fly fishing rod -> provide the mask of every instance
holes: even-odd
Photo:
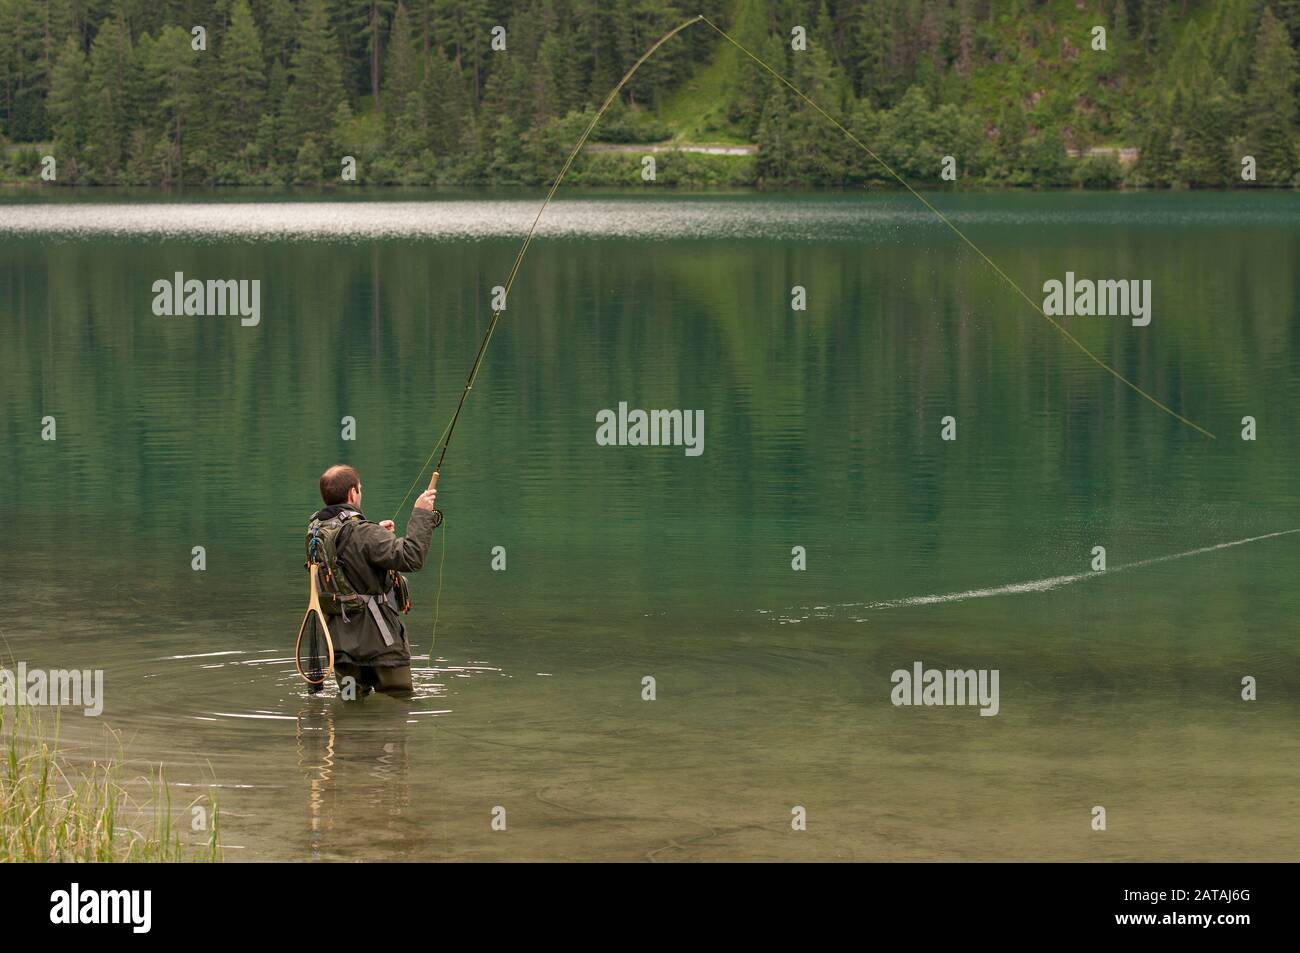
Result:
[[[540,221],[575,159],[599,121],[621,91],[643,63],[647,60],[665,43],[678,33],[697,22],[705,19],[703,15],[697,15],[662,36],[635,62],[609,94],[588,124],[582,135],[573,147],[551,186],[543,203],[535,217],[516,256],[502,295],[502,306],[494,311],[486,332],[476,355],[465,385],[443,441],[440,455],[434,473],[435,477],[440,470],[462,409],[479,371],[486,350],[504,309],[510,292]]]
[[[454,412],[441,438],[426,462],[426,467],[436,453],[438,457],[429,488],[434,489],[460,415],[480,369],[490,341],[499,322],[515,280],[541,220],[578,154],[586,143],[596,125],[638,69],[667,41],[690,26],[705,19],[702,14],[681,24],[662,36],[633,64],[609,93],[572,148],[535,216],[517,253],[505,285],[500,308],[495,309],[474,359]],[[399,512],[420,480],[418,476],[397,508]]]

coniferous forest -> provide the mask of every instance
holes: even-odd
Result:
[[[1254,186],[1300,186],[1296,103],[1299,0],[516,0],[0,0],[0,179],[42,183],[43,156],[56,159],[54,184],[177,186],[343,184],[342,157],[351,156],[361,185],[536,185],[550,180],[600,102],[632,63],[661,35],[701,11],[783,73],[911,182],[938,185],[944,155],[956,158],[962,185],[1218,187],[1241,185],[1244,156],[1255,160]],[[828,187],[890,185],[891,179],[810,108],[701,23],[672,38],[628,83],[571,173],[575,185],[638,185],[639,143],[752,145],[737,155],[660,152],[659,181],[690,186]],[[806,33],[806,49],[791,48],[794,27]],[[1104,28],[1104,49],[1096,48],[1096,27]]]

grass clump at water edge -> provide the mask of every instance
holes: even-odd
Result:
[[[142,778],[147,786],[147,796],[134,796],[121,776],[120,758],[91,762],[89,766],[74,766],[58,746],[57,729],[52,740],[47,740],[29,711],[0,707],[0,862],[136,862],[221,860],[217,804],[211,802],[206,844],[183,843],[180,830],[173,825],[171,792],[159,767],[158,774]]]

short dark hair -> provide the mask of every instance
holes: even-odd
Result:
[[[345,503],[352,488],[360,486],[359,474],[354,468],[344,465],[335,465],[327,469],[321,477],[319,485],[322,498],[326,505],[332,505]]]

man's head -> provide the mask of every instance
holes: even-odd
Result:
[[[326,470],[320,479],[320,492],[325,505],[348,504],[359,508],[361,499],[361,487],[359,475],[352,467],[344,465],[335,465]]]

